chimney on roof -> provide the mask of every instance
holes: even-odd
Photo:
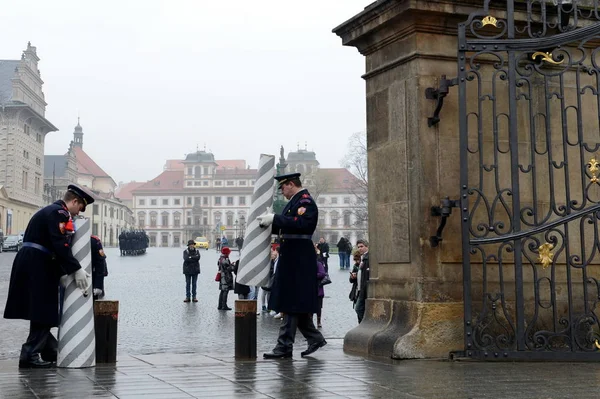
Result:
[[[82,128],[80,124],[80,119],[78,116],[78,122],[75,128],[73,133],[74,137],[74,146],[81,148],[83,147],[83,132]]]

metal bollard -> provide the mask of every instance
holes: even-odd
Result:
[[[255,359],[257,356],[257,300],[236,300],[234,305],[235,311],[235,359]]]
[[[96,300],[94,303],[94,313],[96,349],[96,363],[116,363],[117,353],[117,336],[118,314],[119,302],[111,300]]]

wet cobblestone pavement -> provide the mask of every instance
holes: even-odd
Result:
[[[214,280],[217,269],[217,253],[213,250],[201,251],[201,273],[198,280],[198,303],[182,303],[185,296],[185,279],[182,273],[182,248],[150,248],[146,255],[135,257],[120,257],[117,248],[106,249],[109,275],[105,280],[106,298],[119,300],[118,353],[135,354],[168,353],[200,353],[208,355],[233,356],[233,333],[234,317],[233,312],[217,311],[218,285]],[[331,272],[332,283],[325,288],[322,332],[328,340],[343,339],[346,332],[357,324],[356,315],[348,298],[350,288],[347,271],[340,271],[336,257],[332,259]],[[28,332],[29,323],[25,321],[0,319],[0,360],[18,357],[21,345]],[[258,352],[269,351],[275,344],[280,321],[264,313],[257,320]],[[14,252],[0,254],[0,310],[4,311]],[[230,292],[228,303],[231,308],[237,296]],[[297,342],[303,350],[305,346],[303,338],[299,334]],[[237,252],[233,252],[231,258],[237,260]]]
[[[216,256],[214,251],[202,252],[202,272],[199,282],[199,303],[183,303],[184,279],[181,273],[181,249],[151,249],[149,254],[135,258],[120,258],[116,250],[108,249],[110,275],[106,281],[108,299],[119,299],[120,305],[118,361],[116,365],[101,365],[88,369],[18,370],[17,359],[20,346],[27,333],[27,322],[0,319],[0,398],[334,398],[507,398],[524,399],[599,398],[600,363],[500,363],[454,362],[433,360],[393,361],[386,359],[366,359],[343,353],[342,339],[346,331],[356,325],[356,318],[348,298],[347,272],[338,271],[336,259],[331,263],[332,284],[327,287],[324,305],[323,332],[329,343],[309,358],[301,358],[299,352],[305,348],[306,342],[298,334],[294,359],[262,360],[261,353],[271,349],[275,342],[278,321],[266,315],[258,316],[258,359],[254,361],[234,361],[233,356],[233,313],[217,311]],[[0,257],[0,309],[4,309],[13,254],[4,252]],[[233,305],[233,294],[228,303]]]

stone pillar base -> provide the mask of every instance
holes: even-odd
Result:
[[[347,333],[344,340],[344,350],[364,355],[391,357],[397,359],[430,358],[438,358],[447,357],[450,351],[464,349],[463,326],[463,302],[423,302],[377,299],[368,299],[366,305],[366,314],[362,323]]]

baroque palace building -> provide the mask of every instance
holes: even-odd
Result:
[[[83,149],[83,129],[78,121],[73,134],[73,139],[66,154],[62,155],[46,155],[44,165],[44,189],[46,204],[61,198],[68,185],[74,183],[88,188],[95,194],[95,201],[82,215],[89,218],[92,224],[92,234],[98,236],[105,246],[118,246],[118,237],[121,232],[132,227],[133,223],[133,213],[126,203],[115,195],[116,183]]]
[[[199,150],[186,156],[185,160],[167,160],[162,173],[146,183],[132,182],[119,187],[116,195],[131,202],[136,228],[145,229],[150,236],[150,246],[177,247],[184,245],[187,240],[200,236],[207,237],[212,245],[218,236],[226,236],[232,245],[235,238],[244,234],[250,207],[257,170],[249,168],[244,160],[216,160],[212,153]],[[315,235],[315,241],[321,234],[333,245],[343,235],[354,241],[366,234],[366,227],[354,224],[352,195],[349,189],[357,178],[346,169],[320,169],[314,152],[299,150],[288,154],[288,171],[299,171],[303,173],[304,184],[315,197],[320,207],[319,227]]]
[[[0,229],[5,235],[18,233],[24,231],[32,215],[44,204],[43,199],[44,146],[46,134],[58,130],[52,123],[45,118],[46,101],[42,89],[43,83],[38,65],[39,59],[36,48],[29,43],[20,60],[0,60]]]

